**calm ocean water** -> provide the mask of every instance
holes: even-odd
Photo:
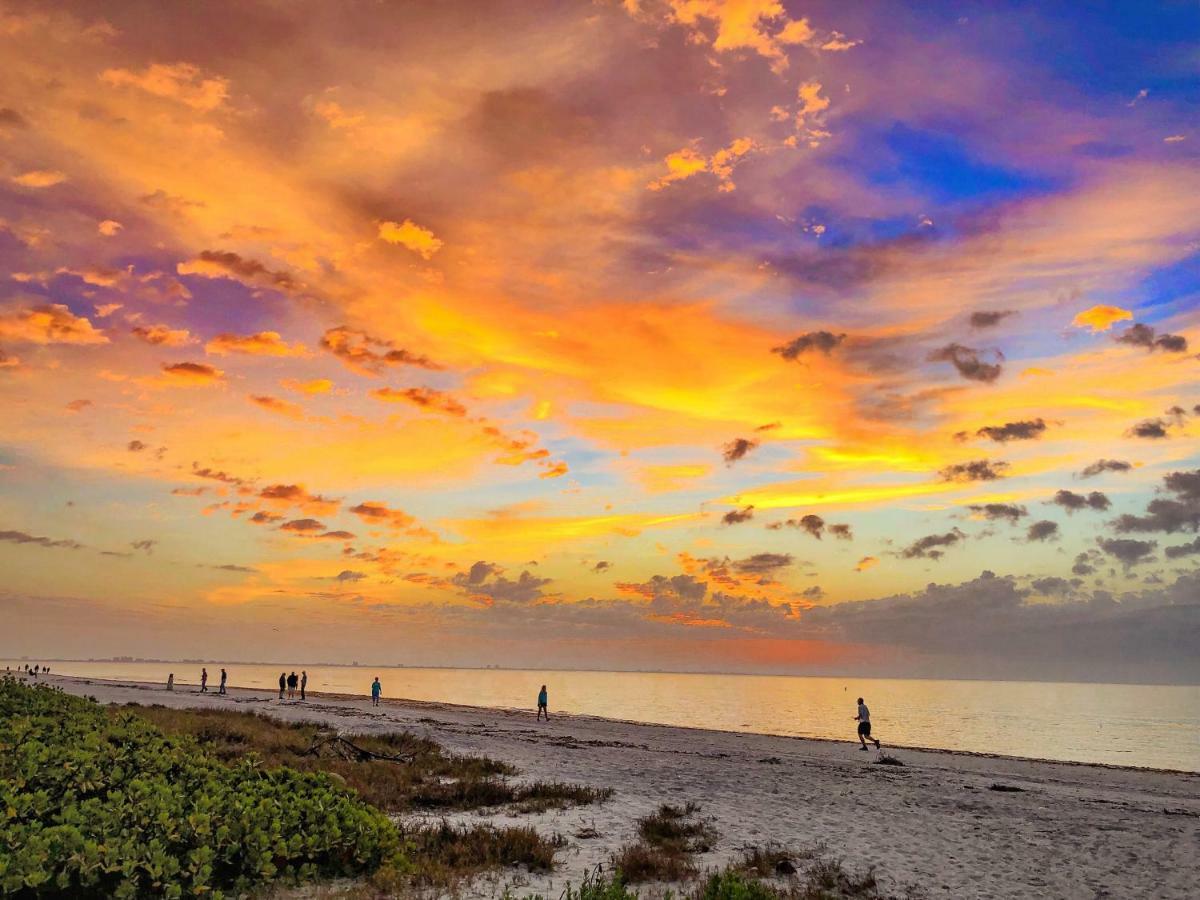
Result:
[[[1200,686],[1176,686],[641,673],[302,666],[309,672],[309,690],[366,694],[373,677],[380,676],[386,697],[491,707],[532,709],[540,684],[548,684],[551,712],[578,713],[644,722],[759,733],[854,740],[854,700],[861,694],[870,706],[875,733],[887,744],[930,747],[1061,760],[1200,771]],[[52,662],[53,674],[162,683],[172,671],[181,687],[198,684],[201,665],[178,663]],[[276,689],[282,665],[228,665],[231,686]],[[221,663],[208,663],[211,690],[216,688]],[[303,668],[289,663],[287,672]]]

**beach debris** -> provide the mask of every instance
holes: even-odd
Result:
[[[778,765],[783,765],[783,760],[778,757],[768,757],[759,760],[759,762],[763,764]]]
[[[415,758],[413,754],[396,755],[379,753],[360,747],[345,737],[335,732],[324,732],[318,731],[313,737],[309,748],[305,751],[304,755],[319,756],[325,754],[337,756],[349,760],[363,762],[378,760],[408,764],[412,764]]]
[[[875,762],[875,763],[880,765],[897,766],[902,767],[906,765],[898,758],[889,754],[881,752]]]
[[[779,859],[775,865],[775,874],[782,876],[787,876],[796,874],[797,870],[794,864],[788,859]]]
[[[997,792],[1015,793],[1024,792],[1026,789],[1015,786],[998,783],[993,783],[988,789]]]

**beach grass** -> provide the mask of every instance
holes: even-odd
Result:
[[[652,813],[638,820],[637,825],[639,841],[621,846],[613,855],[612,863],[625,882],[633,884],[651,881],[670,882],[684,880],[695,876],[698,870],[694,858],[695,854],[709,851],[718,837],[711,823],[699,817],[700,807],[692,802],[682,806],[663,804]]]
[[[514,812],[535,812],[601,802],[611,797],[612,790],[551,781],[520,782],[507,780],[518,772],[511,766],[488,757],[451,754],[432,740],[406,732],[371,735],[338,736],[312,723],[288,723],[250,711],[177,709],[160,706],[128,706],[166,732],[192,736],[218,759],[236,761],[252,751],[268,765],[286,765],[301,771],[319,771],[333,775],[369,803],[387,812],[452,811],[512,806]]]
[[[817,850],[795,852],[773,845],[746,851],[743,860],[722,869],[709,871],[689,886],[659,889],[645,895],[663,900],[890,900],[889,896],[880,892],[872,872],[852,873],[840,862],[823,855]],[[560,900],[643,900],[641,890],[623,871],[616,870],[606,873],[597,871],[586,874],[578,886],[570,885],[562,892]],[[789,876],[779,877],[778,868],[783,861],[796,866]],[[919,900],[920,895],[911,891],[903,895],[903,900]],[[530,894],[523,900],[546,900]]]

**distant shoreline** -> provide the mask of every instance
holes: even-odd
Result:
[[[822,673],[800,673],[651,669],[618,669],[583,667],[561,668],[449,665],[417,665],[397,663],[349,663],[321,662],[172,659],[99,659],[32,657],[18,659],[0,657],[0,663],[39,664],[73,663],[131,665],[173,664],[183,666],[277,666],[288,668],[314,667],[348,669],[403,669],[415,671],[492,671],[554,674],[559,673],[620,674],[762,678],[841,679],[864,681],[960,682],[971,683],[1164,687],[1200,687],[1200,680],[1180,682],[1083,680],[1075,679],[1004,678],[873,674],[846,672]]]

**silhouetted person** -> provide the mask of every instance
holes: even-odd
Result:
[[[202,668],[201,685],[200,692],[202,693],[207,692],[207,686],[208,674],[206,668]]]
[[[282,671],[279,680],[279,699],[283,700],[286,688],[286,673]]]
[[[227,679],[227,672],[225,668],[221,668],[221,673],[219,689],[218,693],[221,695],[225,695],[227,693],[226,689]]]
[[[538,710],[537,719],[539,722],[544,714],[546,721],[549,721],[548,708],[548,694],[546,685],[542,685],[537,700]]]
[[[865,751],[868,750],[867,740],[870,739],[874,742],[876,749],[880,749],[880,740],[871,737],[871,730],[870,713],[861,696],[857,701],[857,714],[854,718],[859,723],[857,731],[861,744],[861,749]]]
[[[167,691],[173,691],[174,687],[174,677],[173,673],[169,673],[167,681],[166,688]]]
[[[298,684],[298,676],[294,671],[287,677],[287,683],[289,699],[294,700],[296,691]]]
[[[302,701],[306,699],[306,691],[307,679],[308,681],[306,670],[302,670],[300,682],[300,698]]]
[[[379,706],[382,688],[378,675],[376,676],[371,686],[371,694],[373,706]]]

